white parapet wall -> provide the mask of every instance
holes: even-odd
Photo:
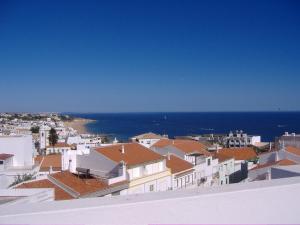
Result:
[[[14,200],[2,205],[6,207],[9,205],[22,204],[35,203],[39,202],[54,201],[55,196],[53,188],[35,188],[33,189],[0,189],[0,201],[2,197],[3,198],[14,198]],[[1,221],[0,219],[0,223],[1,225]]]
[[[29,167],[33,166],[34,147],[33,146],[32,136],[30,135],[18,135],[16,136],[0,136],[0,153],[12,154],[13,155],[13,166],[16,167]]]
[[[284,179],[238,184],[233,184],[220,187],[206,188],[200,188],[136,195],[85,199],[51,202],[28,204],[23,204],[8,206],[0,206],[0,222],[4,224],[104,224],[300,224],[299,212],[300,192],[300,177]]]

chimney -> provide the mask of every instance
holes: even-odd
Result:
[[[124,145],[122,145],[121,152],[123,154],[125,154],[125,149]]]
[[[170,153],[168,151],[167,155],[167,159],[170,160]]]

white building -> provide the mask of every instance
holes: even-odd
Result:
[[[124,144],[118,144],[92,149],[91,150],[89,155],[81,155],[77,156],[77,166],[82,169],[88,169],[93,176],[105,177],[109,180],[109,184],[125,181],[129,182],[127,189],[115,194],[132,194],[149,192],[164,191],[169,190],[171,186],[170,171],[166,166],[166,161],[164,157],[137,143],[128,143]]]
[[[0,162],[0,178],[0,188],[7,188],[10,184],[14,182],[16,178],[19,174],[21,176],[25,174],[34,174],[35,170],[33,158],[34,158],[34,152],[35,152],[33,144],[31,135],[24,135],[22,136],[0,136],[0,155],[2,156]]]
[[[64,150],[62,153],[62,169],[63,171],[67,170],[71,172],[72,173],[76,173],[77,163],[77,156],[80,155],[88,155],[90,152],[90,148],[88,148],[83,144],[78,144],[75,149]]]
[[[171,171],[171,186],[172,190],[180,189],[185,188],[191,187],[196,184],[196,173],[194,169],[193,170],[194,165],[172,154],[168,154],[166,157],[166,165]]]
[[[39,131],[40,137],[40,149],[45,149],[47,145],[48,147],[49,145],[49,133],[51,129],[49,126],[41,126]]]
[[[203,185],[208,186],[212,185],[213,181],[213,177],[218,171],[218,159],[213,159],[211,153],[206,150],[207,148],[206,146],[199,142],[191,140],[181,140],[177,139],[173,140],[169,139],[162,139],[156,143],[150,148],[154,151],[162,155],[166,155],[171,153],[189,162],[194,165],[195,173],[196,171],[196,179],[197,185]]]
[[[33,166],[34,148],[33,144],[32,137],[31,135],[24,135],[22,136],[0,136],[0,153],[10,154],[14,155],[13,160],[13,167],[29,167]]]
[[[299,177],[290,178],[248,183],[227,185],[220,187],[213,187],[208,189],[198,188],[148,194],[144,195],[118,196],[111,198],[96,198],[72,200],[60,202],[52,202],[36,203],[28,205],[21,204],[11,205],[2,205],[0,212],[0,221],[4,224],[82,224],[90,225],[91,224],[105,225],[110,224],[138,224],[142,225],[151,224],[262,224],[300,224],[299,211],[300,181]]]
[[[54,154],[58,153],[62,154],[65,151],[71,150],[71,149],[76,147],[74,146],[72,146],[66,143],[58,143],[53,146],[46,146],[46,155],[50,154]]]
[[[102,145],[102,138],[98,136],[90,135],[77,135],[75,136],[69,136],[67,139],[67,144],[71,145],[73,144],[80,145],[84,145],[86,148],[90,148],[99,147]]]
[[[236,131],[235,133],[231,132],[223,139],[223,145],[227,147],[246,147],[251,145],[255,145],[257,143],[261,142],[261,136],[253,135],[249,135],[245,133],[242,131]]]
[[[136,136],[135,136],[131,138],[132,142],[137,142],[142,145],[148,148],[149,148],[154,144],[160,140],[162,139],[166,139],[169,138],[165,135],[158,135],[154,133],[150,132],[148,133],[143,134]]]
[[[219,154],[219,149],[216,153],[215,151],[214,157],[218,159],[218,179],[219,185],[222,185],[231,183],[235,180],[233,178],[235,171],[235,162],[234,158],[226,155]]]
[[[246,147],[242,148],[224,148],[218,151],[216,154],[218,158],[224,158],[224,159],[228,158],[233,158],[234,160],[234,173],[232,173],[232,169],[230,165],[227,165],[227,170],[232,174],[229,174],[230,182],[230,183],[234,183],[239,182],[246,179],[248,175],[248,171],[257,166],[258,160],[258,156],[254,149],[250,147]]]

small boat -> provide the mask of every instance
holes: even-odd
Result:
[[[209,131],[213,131],[215,129],[211,128],[201,128],[201,130]]]
[[[286,127],[288,125],[277,125],[277,127],[281,128],[282,127]]]

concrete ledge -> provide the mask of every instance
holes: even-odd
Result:
[[[160,224],[221,224],[290,224],[300,223],[300,220],[298,207],[300,199],[300,177],[291,178],[230,185],[220,187],[206,188],[198,188],[137,195],[97,198],[41,203],[0,207],[0,219],[1,223],[10,224]]]

